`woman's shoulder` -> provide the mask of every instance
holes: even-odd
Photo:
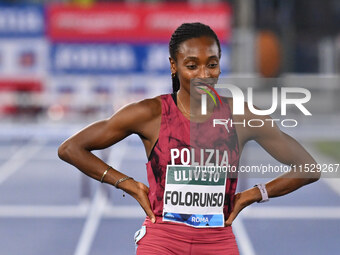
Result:
[[[141,100],[142,101],[137,102],[137,106],[140,107],[146,111],[147,111],[151,114],[156,114],[160,113],[161,107],[162,95],[159,95],[152,98],[149,98]]]
[[[132,103],[131,103],[123,107],[121,110],[128,112],[132,115],[136,116],[137,117],[138,116],[144,119],[145,118],[149,119],[150,118],[154,118],[160,115],[161,113],[161,95],[150,98],[145,99]]]

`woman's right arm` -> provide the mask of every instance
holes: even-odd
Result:
[[[158,98],[144,100],[140,102],[128,105],[120,110],[109,119],[99,121],[92,124],[85,128],[62,143],[58,150],[58,156],[63,160],[71,164],[90,177],[100,181],[104,172],[109,166],[90,151],[97,150],[106,148],[118,142],[133,133],[137,134],[147,141],[154,139],[150,131],[159,118],[160,114],[160,107]],[[120,188],[135,198],[141,205],[150,218],[154,218],[147,195],[149,189],[145,185],[139,182],[130,179],[118,184]],[[105,176],[104,181],[109,184],[114,185],[116,181],[126,176],[122,173],[114,169],[110,169]]]

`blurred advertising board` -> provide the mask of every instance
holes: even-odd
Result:
[[[35,114],[39,112],[41,108],[38,104],[44,89],[43,78],[46,74],[48,67],[48,45],[46,40],[45,25],[45,11],[43,5],[15,5],[0,5],[0,115],[15,114]]]
[[[14,109],[22,108],[35,103],[45,105],[67,105],[70,98],[70,102],[85,102],[90,103],[94,96],[107,99],[110,105],[112,100],[124,102],[120,98],[131,99],[128,95],[138,98],[142,96],[148,96],[161,88],[163,92],[171,90],[171,84],[168,45],[172,33],[182,22],[201,22],[209,25],[217,34],[221,42],[222,51],[221,68],[223,74],[229,73],[230,67],[231,8],[227,3],[188,4],[184,3],[97,3],[86,6],[60,3],[56,4],[48,4],[42,5],[0,5],[0,84],[3,88],[0,92],[1,102],[8,102],[4,105],[13,105]],[[22,91],[14,84],[18,78],[23,81],[27,80],[27,89]],[[30,79],[38,80],[41,84],[41,90],[35,91]],[[0,113],[3,108],[0,102]],[[24,95],[17,98],[17,94]]]
[[[209,25],[214,29],[221,41],[225,42],[229,41],[230,37],[231,8],[225,3],[219,3],[199,4],[195,5],[184,3],[144,4],[114,4],[97,4],[90,7],[83,7],[72,5],[50,5],[47,9],[48,28],[47,29],[49,36],[53,41],[72,42],[128,42],[132,43],[159,42],[168,43],[171,35],[175,28],[184,22],[201,22]]]
[[[112,3],[108,4],[96,4],[89,7],[83,7],[71,5],[54,4],[47,7],[47,34],[51,42],[50,53],[50,67],[53,74],[91,74],[95,75],[102,74],[108,75],[113,74],[154,73],[169,73],[168,44],[172,33],[182,22],[201,22],[210,25],[218,35],[222,43],[222,55],[221,68],[224,73],[230,71],[229,60],[229,51],[231,8],[225,3],[193,5],[184,3],[150,4],[123,4]]]
[[[44,8],[39,5],[10,5],[0,5],[0,38],[32,37],[40,37],[44,36],[45,32],[45,27]]]
[[[45,8],[41,5],[0,5],[0,76],[10,76],[12,77],[32,75],[40,75],[46,73],[48,57],[48,46],[46,42],[45,23]]]
[[[48,65],[48,56],[49,46],[45,38],[29,38],[21,37],[23,38],[1,39],[0,37],[0,76],[12,77],[39,76],[45,75],[47,73]]]
[[[56,74],[116,74],[149,73],[170,73],[169,60],[168,44],[149,44],[137,45],[116,43],[114,44],[103,43],[99,44],[59,43],[51,46],[50,52],[51,58],[51,71]],[[229,58],[229,49],[226,45],[222,45],[222,51],[221,68],[222,72],[227,72],[230,68],[228,60]]]

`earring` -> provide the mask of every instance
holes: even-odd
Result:
[[[174,78],[175,78],[176,74],[177,73],[171,73],[171,77]]]

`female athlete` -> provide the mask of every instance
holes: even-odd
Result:
[[[59,147],[58,154],[60,158],[73,165],[87,175],[95,179],[118,187],[136,199],[144,210],[147,216],[142,228],[136,235],[135,240],[138,246],[137,251],[138,255],[195,254],[239,254],[231,224],[241,210],[253,203],[284,195],[315,181],[320,177],[318,173],[305,175],[291,171],[269,182],[235,194],[237,177],[227,173],[210,175],[190,167],[193,165],[210,164],[238,166],[241,153],[247,141],[254,140],[278,161],[288,165],[302,165],[315,163],[314,159],[292,138],[267,121],[261,128],[246,127],[239,125],[225,127],[221,124],[212,129],[211,118],[231,119],[236,122],[252,119],[268,119],[270,116],[256,116],[245,106],[245,115],[232,115],[232,98],[224,98],[217,108],[210,99],[207,103],[207,109],[211,114],[201,115],[201,103],[202,89],[211,90],[213,85],[191,82],[195,80],[217,80],[220,74],[220,64],[221,50],[218,38],[210,27],[200,23],[184,23],[173,33],[169,44],[170,58],[170,66],[174,90],[172,94],[162,95],[125,106],[109,118],[92,124],[68,139]],[[92,150],[103,149],[115,144],[133,133],[138,134],[142,141],[148,158],[147,171],[149,187],[114,169],[93,154]]]

